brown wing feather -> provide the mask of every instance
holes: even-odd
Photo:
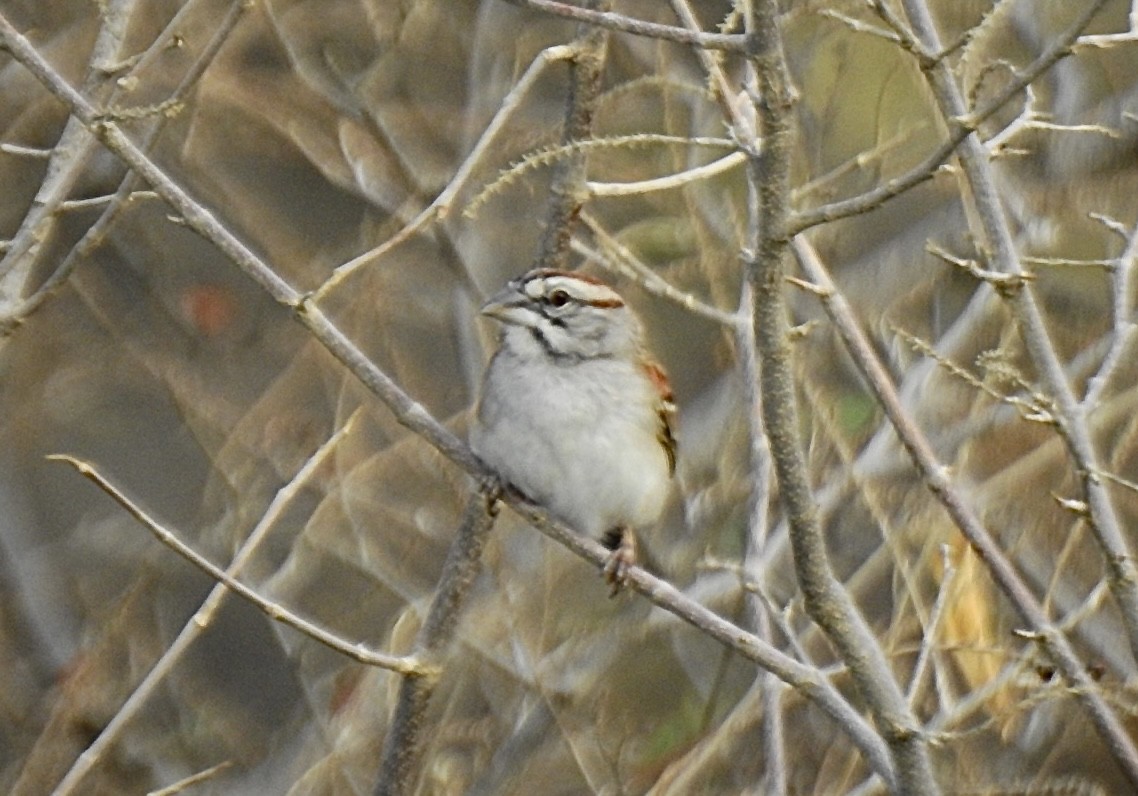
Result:
[[[664,450],[667,457],[670,475],[674,475],[676,466],[677,448],[677,442],[674,433],[676,418],[676,412],[671,385],[666,373],[661,366],[655,363],[646,363],[645,371],[657,392],[659,397],[657,412],[659,423],[657,438]]]

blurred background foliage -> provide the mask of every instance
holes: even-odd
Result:
[[[348,638],[395,652],[409,651],[460,516],[464,476],[404,428],[286,313],[154,197],[137,193],[99,223],[126,170],[97,146],[81,159],[48,220],[26,232],[61,167],[66,112],[21,66],[0,55],[0,241],[0,281],[4,317],[67,263],[67,277],[0,339],[0,791],[46,794],[113,716],[211,588],[207,578],[151,539],[117,504],[45,454],[67,452],[88,460],[213,561],[227,562],[283,484],[337,427],[354,424],[262,544],[243,578],[261,591]],[[533,262],[543,221],[550,169],[532,168],[467,209],[502,170],[558,140],[565,101],[565,65],[551,64],[517,102],[502,102],[543,48],[571,40],[575,25],[493,0],[140,0],[101,4],[0,0],[0,9],[66,77],[108,108],[140,111],[122,124],[173,177],[299,289],[315,290],[343,263],[387,241],[444,189],[496,113],[506,122],[444,219],[356,269],[323,300],[342,330],[436,416],[461,431],[494,338],[476,314],[483,297]],[[631,595],[611,600],[595,572],[503,513],[431,710],[420,793],[765,793],[760,672],[703,635]],[[793,309],[805,331],[795,348],[810,466],[835,563],[906,686],[923,642],[934,651],[915,706],[937,735],[934,757],[941,781],[970,792],[1123,792],[1124,780],[1076,704],[1016,629],[1016,618],[914,472],[812,296],[794,292]],[[1058,436],[977,387],[1020,396],[1035,379],[1009,317],[973,277],[931,250],[978,258],[955,178],[947,171],[872,211],[808,233],[897,379],[907,407],[1044,603],[1061,620],[1118,713],[1133,727],[1135,669],[1086,524],[1053,499],[1076,496],[1077,478]],[[138,793],[229,762],[194,793],[369,793],[397,677],[347,660],[231,599],[83,783],[79,793]],[[1024,129],[996,159],[1002,195],[1056,344],[1080,390],[1101,361],[1112,335],[1111,271],[1087,262],[1119,258],[1127,240],[1091,215],[1138,223],[1138,49],[1081,48],[1033,84],[1036,105],[1054,125],[1099,125],[1095,130]],[[776,500],[762,550],[746,547],[754,475],[736,345],[730,330],[644,291],[627,274],[608,274],[644,315],[655,351],[671,374],[680,408],[680,492],[664,526],[645,538],[651,568],[719,613],[750,628],[769,609],[774,643],[821,665],[857,700],[826,642],[805,617]],[[917,164],[945,135],[919,69],[895,43],[853,29],[839,15],[881,26],[854,0],[784,2],[783,37],[796,88],[795,206],[805,209],[867,190]],[[738,169],[680,189],[590,200],[585,209],[606,231],[674,286],[728,312],[738,306],[746,192]],[[726,136],[726,122],[693,53],[681,46],[613,34],[594,135]],[[1058,0],[931,2],[965,95],[981,103],[1068,24],[1076,5]],[[831,793],[855,789],[870,773],[846,737],[801,695],[779,692],[790,792]],[[1138,481],[1135,365],[1129,355],[1091,416],[1102,459],[1118,477]],[[690,168],[726,154],[708,147],[654,144],[596,150],[589,159],[590,180],[627,183]],[[130,11],[120,51],[92,64],[104,6]],[[1116,0],[1093,22],[1092,33],[1126,31],[1129,3]],[[676,25],[666,3],[623,0],[618,11]],[[708,31],[731,15],[730,3],[707,0],[695,8]],[[1111,487],[1127,530],[1138,520],[1134,488]],[[974,376],[971,384],[908,343],[913,335]],[[158,108],[197,67],[204,70],[174,108]],[[991,136],[1024,108],[1021,97],[984,129]],[[939,594],[944,614],[928,624]]]

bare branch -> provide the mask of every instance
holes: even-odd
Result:
[[[591,249],[579,241],[574,241],[574,249],[580,254],[608,269],[614,270],[632,278],[647,293],[670,301],[699,316],[731,328],[739,324],[736,316],[701,301],[691,294],[678,289],[654,272],[631,251],[605,229],[596,218],[587,213],[582,213],[581,220],[597,240],[608,257]]]
[[[878,642],[831,567],[807,473],[791,369],[784,279],[787,262],[792,129],[790,123],[792,96],[778,25],[777,3],[772,0],[757,0],[754,6],[755,24],[749,34],[751,59],[757,77],[758,95],[755,105],[761,149],[740,143],[749,156],[747,184],[756,198],[754,227],[759,239],[744,251],[744,267],[755,296],[754,322],[763,416],[779,486],[779,492],[788,520],[797,578],[809,615],[833,643],[874,716],[895,763],[898,788],[910,794],[938,793],[925,739]]]
[[[734,141],[724,138],[691,137],[649,133],[638,133],[629,135],[577,140],[540,149],[527,155],[519,161],[503,171],[470,200],[463,212],[466,217],[474,217],[489,198],[527,172],[540,167],[559,164],[566,160],[587,154],[590,150],[601,149],[627,148],[659,144],[689,146],[702,146],[720,148],[734,148]],[[587,190],[587,182],[582,191]]]
[[[209,780],[233,766],[233,761],[228,760],[184,778],[166,787],[150,792],[146,796],[173,796],[184,791],[188,788]]]
[[[479,571],[482,551],[497,514],[496,504],[498,497],[497,492],[476,492],[470,496],[462,523],[448,553],[430,608],[419,632],[413,657],[426,665],[422,670],[405,672],[393,716],[385,737],[379,779],[375,791],[376,796],[401,796],[412,792],[417,773],[414,768],[424,729],[424,714],[437,684],[444,654],[453,640],[457,623],[467,595]]]
[[[528,8],[587,23],[611,30],[684,44],[691,44],[703,49],[722,50],[741,52],[745,49],[745,36],[738,34],[727,34],[695,32],[681,28],[638,20],[618,13],[593,10],[551,0],[504,0],[512,5]]]
[[[768,543],[773,480],[772,459],[763,425],[759,375],[756,369],[759,360],[755,346],[753,316],[754,304],[750,282],[744,282],[740,297],[739,320],[733,328],[748,423],[750,480],[751,485],[745,550],[741,574],[745,580],[761,578],[760,563]],[[787,790],[787,772],[781,686],[769,672],[761,672],[757,686],[761,690],[766,792],[773,794],[785,794]],[[757,589],[746,589],[748,615],[757,635],[768,640],[773,638],[771,612]],[[760,234],[757,226],[752,225],[748,238],[757,243]],[[750,214],[752,222],[759,217],[756,211]],[[752,193],[750,201],[758,200]]]
[[[747,157],[741,152],[735,152],[704,165],[695,167],[673,174],[657,178],[625,183],[587,182],[586,187],[591,197],[606,197],[640,195],[656,191],[675,189],[723,173],[743,164]]]
[[[65,796],[74,791],[92,767],[104,757],[118,740],[129,723],[147,703],[194,642],[206,631],[230,591],[229,583],[237,583],[244,596],[269,616],[306,633],[311,628],[320,632],[312,637],[321,643],[336,642],[334,648],[366,663],[391,668],[377,661],[416,665],[416,661],[367,652],[361,645],[355,645],[312,625],[271,600],[259,597],[254,590],[240,585],[237,579],[292,500],[349,431],[354,422],[354,416],[318,449],[277,493],[224,572],[225,580],[219,580],[202,604],[87,749],[82,753],[54,791],[54,796]],[[50,457],[71,464],[106,491],[162,540],[202,569],[213,566],[186,545],[179,542],[173,532],[165,529],[156,530],[157,523],[143,516],[140,509],[107,483],[90,464],[67,456]]]
[[[1080,476],[1091,513],[1091,526],[1105,559],[1114,596],[1119,606],[1132,652],[1138,659],[1138,569],[1114,505],[1104,484],[1093,474],[1102,469],[1090,434],[1085,407],[1078,402],[1051,338],[1042,313],[1031,289],[999,292],[1013,312],[1031,360],[1055,406],[1061,432]],[[1022,278],[1023,270],[1005,212],[997,194],[995,178],[982,143],[974,135],[963,140],[959,153],[967,189],[963,192],[977,222],[975,231],[986,249],[996,270],[1012,278]],[[964,98],[947,63],[937,63],[927,74],[938,105],[945,119],[955,119],[967,114]],[[938,33],[924,0],[902,0],[914,32],[930,49],[939,49]],[[1058,39],[1073,42],[1102,6],[1104,0],[1088,2],[1069,29]],[[1138,787],[1138,766],[1127,773]]]
[[[255,606],[272,619],[288,625],[330,648],[362,663],[405,674],[427,674],[428,666],[413,656],[394,656],[372,650],[362,644],[351,644],[259,594],[233,577],[226,571],[211,563],[179,539],[176,534],[152,518],[125,494],[98,472],[92,464],[67,454],[55,454],[46,457],[51,460],[64,462],[71,465],[85,477],[92,481],[116,501],[163,543],[185,558],[219,583]]]
[[[1138,771],[1138,751],[1118,718],[1102,699],[1087,674],[1085,666],[1062,631],[1053,624],[998,543],[951,482],[948,468],[938,460],[927,438],[906,412],[886,371],[857,322],[852,309],[835,287],[826,270],[809,245],[800,237],[792,243],[799,263],[817,287],[816,291],[859,370],[866,379],[922,478],[987,567],[997,585],[1010,601],[1075,690],[1089,715],[1122,767],[1128,771]]]
[[[378,246],[340,265],[312,296],[318,302],[355,271],[376,262],[432,223],[446,218],[456,197],[469,180],[474,170],[516,111],[520,102],[551,64],[572,58],[575,51],[573,45],[561,45],[547,48],[539,54],[503,100],[493,118],[484,130],[473,148],[444,189],[432,202],[393,236]]]
[[[1112,275],[1112,328],[1113,339],[1098,371],[1088,382],[1086,393],[1081,403],[1086,412],[1092,412],[1099,404],[1104,392],[1119,367],[1130,359],[1132,346],[1138,334],[1138,324],[1133,319],[1133,307],[1131,303],[1132,287],[1138,267],[1138,225],[1128,233],[1125,250],[1115,263]]]
[[[654,576],[637,566],[629,567],[627,587],[645,596],[658,606],[691,624],[745,658],[767,670],[815,704],[832,719],[860,750],[869,765],[891,788],[895,788],[896,773],[889,751],[881,737],[824,676],[817,668],[807,665],[779,650],[757,636],[738,627],[691,599],[667,582]],[[553,521],[537,506],[521,500],[514,500],[508,493],[504,498],[523,517],[545,535],[591,563],[600,571],[610,555],[602,545]]]
[[[855,32],[867,35],[897,44],[902,42],[900,36],[894,31],[876,26],[834,9],[823,9],[819,12],[820,16],[831,19],[845,26]]]
[[[956,570],[952,563],[950,551],[947,545],[941,545],[942,561],[942,574],[938,593],[928,620],[923,629],[920,651],[910,680],[907,696],[908,703],[914,708],[922,696],[925,672],[932,657],[948,597],[952,588]]]
[[[550,186],[547,218],[537,258],[537,267],[558,270],[567,270],[570,256],[570,243],[584,203],[588,196],[585,185],[587,174],[587,157],[582,149],[572,149],[566,158],[558,162]],[[562,145],[569,146],[576,142],[591,139],[596,108],[600,93],[607,48],[608,32],[581,22],[574,43],[574,55],[570,63],[564,123],[562,129]],[[609,8],[609,0],[586,0],[586,9],[601,10]]]

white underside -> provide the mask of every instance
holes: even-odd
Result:
[[[519,369],[509,355],[499,355],[490,367],[503,370],[512,388],[503,395],[484,396],[470,439],[475,452],[505,479],[575,529],[595,537],[619,525],[634,528],[650,525],[660,516],[669,488],[668,459],[657,438],[658,426],[653,385],[631,363],[610,359],[596,359],[567,364],[544,361]]]

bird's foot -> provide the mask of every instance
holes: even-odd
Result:
[[[610,552],[602,571],[606,582],[610,587],[610,597],[614,597],[627,585],[629,569],[637,563],[637,543],[635,535],[631,529],[620,527],[616,527],[606,532],[602,538],[601,542]]]

